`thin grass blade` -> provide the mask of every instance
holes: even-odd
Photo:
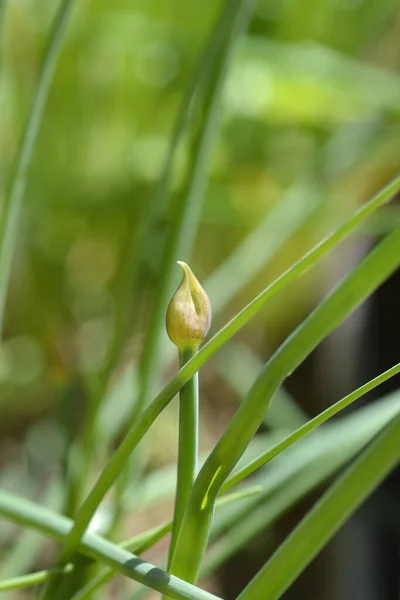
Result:
[[[291,584],[332,537],[341,526],[400,461],[400,416],[398,416],[378,437],[324,495],[316,505],[306,516],[253,580],[239,596],[237,600],[278,600]]]
[[[66,28],[74,0],[61,0],[59,8],[45,50],[37,84],[30,112],[13,165],[0,216],[0,338],[3,326],[5,305],[12,260],[16,241],[21,202],[25,192],[28,173],[50,90],[55,69],[64,38]]]

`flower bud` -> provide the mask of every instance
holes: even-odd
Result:
[[[211,307],[209,299],[204,290],[190,268],[185,262],[177,261],[182,268],[184,273],[183,279],[173,296],[168,307],[166,317],[166,326],[168,335],[172,342],[181,350],[188,348],[197,348],[205,338],[209,330],[211,323]]]

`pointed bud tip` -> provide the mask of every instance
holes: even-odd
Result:
[[[180,350],[189,347],[197,348],[205,338],[209,330],[211,323],[211,306],[207,295],[199,282],[188,265],[182,261],[177,261],[183,270],[184,274],[183,279],[173,296],[170,302],[167,310],[166,321],[167,332],[170,339]]]

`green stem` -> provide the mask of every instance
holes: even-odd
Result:
[[[323,496],[300,523],[258,574],[239,596],[238,600],[278,600],[297,577],[332,537],[341,526],[400,461],[400,417],[398,416],[377,438]]]
[[[179,443],[176,492],[174,513],[168,563],[169,566],[174,550],[178,534],[186,507],[197,472],[198,454],[198,372],[180,389],[179,408]],[[183,350],[179,350],[179,366],[183,367],[186,363],[197,351],[197,349],[188,348]]]
[[[385,187],[371,200],[360,209],[338,229],[321,242],[270,285],[226,325],[206,344],[199,351],[165,386],[150,405],[143,411],[118,448],[108,461],[91,491],[82,505],[75,518],[74,526],[65,542],[64,554],[67,562],[79,546],[80,541],[101,501],[114,483],[125,466],[131,454],[158,416],[171,400],[208,359],[212,356],[252,318],[263,308],[269,299],[286,287],[320,260],[334,247],[349,236],[351,232],[371,214],[391,198],[400,188],[400,176]]]
[[[180,531],[173,558],[170,571],[188,581],[195,583],[207,544],[213,516],[216,498],[222,486],[243,453],[261,423],[268,408],[272,397],[287,376],[291,374],[325,337],[347,318],[356,307],[379,287],[400,266],[400,228],[397,228],[382,241],[333,291],[288,338],[276,352],[261,372],[220,439],[204,464],[195,482]]]
[[[44,583],[62,574],[64,575],[72,572],[73,568],[73,564],[68,564],[62,568],[58,568],[50,570],[43,570],[27,575],[20,576],[5,580],[0,582],[0,592],[23,588],[29,587]]]
[[[74,0],[62,0],[51,32],[48,39],[30,112],[13,165],[1,212],[0,223],[0,338],[2,332],[6,297],[17,233],[17,229],[21,202],[25,192],[28,172],[32,159],[34,149],[42,121],[54,73],[72,6]]]

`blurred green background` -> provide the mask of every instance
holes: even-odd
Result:
[[[102,422],[106,430],[111,417],[120,422],[132,396],[130,366],[137,364],[143,345],[171,217],[167,204],[157,206],[141,245],[140,236],[167,151],[180,100],[223,4],[219,2],[189,2],[182,0],[76,0],[53,85],[29,176],[7,304],[4,340],[0,348],[0,485],[37,498],[60,471],[69,437],[57,423],[72,420],[69,431],[76,432],[105,361],[114,330],[121,325],[121,350],[113,369],[114,390],[127,375],[124,400],[105,409]],[[190,258],[191,266],[208,291],[214,310],[214,332],[280,273],[400,170],[400,8],[397,0],[258,0],[248,33],[236,50],[225,84],[218,137],[210,161],[210,172],[198,231]],[[289,294],[271,303],[202,374],[202,444],[204,451],[217,439],[259,365],[373,240],[400,219],[400,211],[393,205],[380,212],[350,245],[297,283]],[[51,0],[10,0],[5,14],[0,86],[0,200],[4,192],[16,148],[31,102],[45,41],[58,4]],[[171,407],[152,433],[146,459],[147,470],[172,463],[176,454],[176,412]],[[326,397],[307,401],[302,378],[290,390],[305,412],[313,414],[354,382],[350,376],[332,384]],[[182,192],[190,159],[190,142],[185,137],[175,162],[171,198]],[[173,372],[170,346],[164,333],[157,386]],[[122,306],[126,306],[122,323],[118,321]],[[295,419],[292,406],[286,418]],[[138,267],[138,281],[131,275]],[[163,506],[160,515],[170,514]]]

